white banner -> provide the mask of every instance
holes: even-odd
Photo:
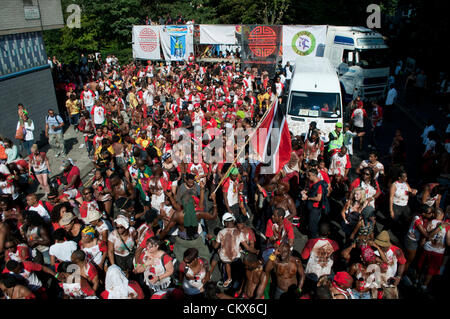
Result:
[[[160,26],[152,26],[146,25],[144,26],[133,26],[132,38],[133,46],[133,58],[136,58],[150,60],[161,60],[160,48],[159,31]]]
[[[160,31],[161,46],[163,51],[165,61],[175,61],[188,60],[190,53],[194,53],[193,38],[193,25],[169,25],[167,26],[161,26]]]
[[[313,26],[303,25],[296,25],[292,26],[283,26],[283,65],[285,65],[287,61],[294,63],[296,58],[300,56],[323,56],[325,48],[327,27],[326,25]]]
[[[232,25],[200,25],[200,44],[228,44],[232,45],[237,44],[237,40],[235,35],[236,31],[236,26]]]

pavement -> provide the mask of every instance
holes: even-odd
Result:
[[[71,159],[75,165],[80,169],[82,182],[85,183],[92,179],[94,167],[93,162],[89,159],[87,151],[85,146],[79,147],[84,144],[84,137],[81,133],[74,130],[73,125],[65,129],[64,135],[65,147],[67,155],[63,156],[55,157],[55,153],[48,143],[40,149],[46,152],[49,162],[51,171],[50,178],[62,172],[62,164],[65,159]],[[35,193],[39,196],[44,194],[43,189],[38,188]]]

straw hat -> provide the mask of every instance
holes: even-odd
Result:
[[[59,223],[61,226],[65,226],[71,223],[76,217],[71,212],[68,212],[64,213]]]
[[[382,247],[389,247],[391,246],[390,237],[388,232],[384,230],[377,236],[374,242],[379,246]]]
[[[89,207],[85,221],[88,223],[90,223],[94,221],[98,220],[102,218],[102,214],[98,210],[93,207]]]

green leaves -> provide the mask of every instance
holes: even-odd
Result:
[[[63,61],[76,61],[81,52],[89,53],[102,50],[116,55],[120,53],[122,58],[121,62],[127,62],[131,57],[132,25],[143,24],[147,16],[156,22],[160,16],[166,18],[167,14],[174,18],[181,14],[185,19],[194,20],[196,24],[316,24],[343,25],[365,25],[367,16],[366,7],[374,0],[345,0],[327,1],[305,0],[138,0],[61,0],[65,20],[70,15],[66,11],[67,6],[73,3],[81,5],[81,29],[70,29],[66,27],[60,30],[44,31],[44,38],[49,55],[56,55]],[[385,13],[395,10],[398,0],[379,0]]]

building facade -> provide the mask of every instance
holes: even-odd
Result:
[[[28,111],[35,125],[35,141],[42,145],[47,142],[44,134],[45,124],[45,117],[49,108],[58,109],[50,65],[47,62],[47,56],[42,35],[43,30],[60,28],[64,26],[61,4],[61,0],[1,0],[0,14],[0,135],[12,139],[15,143],[19,142],[14,139],[18,120],[17,104],[22,103]]]

